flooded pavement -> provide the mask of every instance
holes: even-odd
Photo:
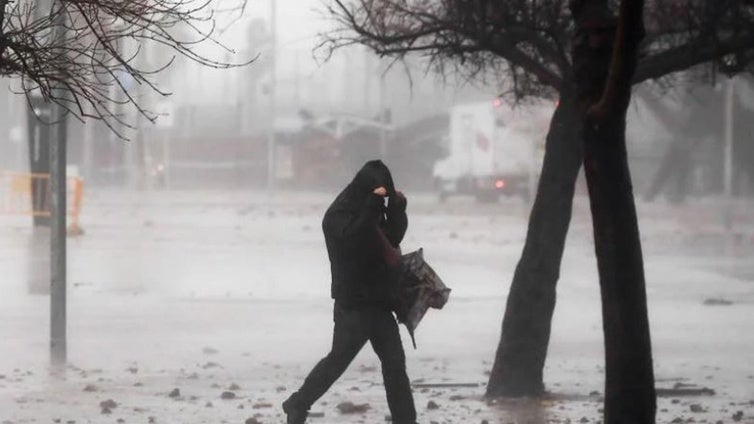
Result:
[[[46,236],[19,220],[5,220],[0,227],[0,275],[4,275],[0,317],[0,423],[75,422],[210,423],[283,422],[279,404],[329,348],[332,326],[328,265],[320,229],[321,215],[330,199],[324,194],[306,193],[268,198],[262,193],[173,193],[168,196],[95,191],[84,205],[84,236],[69,239],[69,367],[62,376],[52,376],[48,367],[48,317]],[[582,199],[577,202],[562,269],[545,380],[550,395],[542,399],[503,400],[489,404],[482,395],[498,338],[507,289],[525,237],[527,207],[515,199],[480,207],[468,199],[457,199],[441,207],[431,195],[409,196],[410,227],[403,249],[424,247],[425,255],[454,293],[443,311],[430,311],[417,331],[417,350],[411,349],[407,334],[402,330],[421,423],[598,423],[601,419],[604,374],[599,298],[588,211]],[[657,386],[666,390],[684,384],[714,389],[714,395],[659,397],[657,422],[754,423],[754,292],[749,224],[741,219],[732,237],[722,226],[699,226],[691,211],[670,214],[671,205],[638,204],[644,243]],[[381,423],[388,413],[377,358],[367,346],[329,393],[313,409],[312,423]],[[365,413],[341,414],[336,405],[346,402],[370,405]]]

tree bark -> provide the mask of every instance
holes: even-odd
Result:
[[[626,114],[631,94],[631,83],[636,67],[638,47],[644,33],[642,18],[643,0],[622,0],[620,21],[613,43],[608,25],[585,26],[586,20],[580,20],[578,6],[572,9],[577,25],[577,34],[573,44],[574,75],[577,87],[584,145],[584,164],[589,192],[601,293],[606,370],[604,422],[608,424],[638,423],[651,424],[655,422],[656,400],[642,253],[638,225],[625,142]],[[586,0],[581,3],[600,3],[605,0]]]
[[[574,184],[582,158],[580,139],[584,141],[583,152],[590,197],[602,300],[606,358],[605,423],[654,423],[656,403],[642,254],[625,142],[625,120],[630,94],[631,83],[636,67],[636,50],[643,33],[638,3],[623,5],[621,29],[613,50],[614,22],[607,17],[605,0],[577,0],[572,3],[581,10],[573,15],[581,29],[574,44],[574,79],[577,91],[576,97],[564,95],[553,119],[548,137],[545,161],[523,253],[516,270],[507,303],[502,334],[487,390],[487,396],[513,396],[536,395],[544,390],[542,371],[546,356],[555,301],[555,288],[571,213]]]
[[[582,148],[579,136],[580,124],[576,100],[572,90],[564,89],[552,119],[546,141],[545,155],[540,179],[534,204],[531,212],[525,245],[511,285],[502,326],[502,333],[486,392],[487,397],[512,396],[534,396],[544,392],[543,369],[547,351],[556,296],[556,288],[564,246],[569,226],[576,179],[582,163]]]
[[[606,120],[598,127],[591,127],[584,130],[585,168],[590,199],[602,302],[603,328],[605,340],[606,379],[605,388],[605,423],[654,423],[656,406],[653,369],[642,254],[637,219],[625,146],[625,116],[613,116]]]

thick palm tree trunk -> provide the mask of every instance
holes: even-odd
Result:
[[[502,333],[486,392],[487,397],[510,396],[528,396],[540,394],[544,390],[543,369],[548,347],[553,311],[555,306],[556,288],[564,246],[570,222],[576,178],[582,163],[582,148],[579,136],[580,121],[576,102],[571,90],[563,90],[548,132],[543,167],[534,204],[531,212],[525,245],[511,285],[502,326]]]

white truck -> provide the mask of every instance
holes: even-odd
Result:
[[[523,106],[511,107],[500,100],[453,106],[450,111],[450,121],[448,139],[448,156],[435,164],[433,171],[435,186],[439,193],[441,201],[452,195],[460,194],[473,195],[481,202],[496,201],[502,195],[519,195],[527,199],[533,193],[543,157],[545,137],[554,106],[546,102]]]

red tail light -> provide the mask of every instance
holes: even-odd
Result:
[[[503,189],[505,185],[505,184],[504,180],[500,179],[497,179],[494,184],[495,188],[499,189]]]

